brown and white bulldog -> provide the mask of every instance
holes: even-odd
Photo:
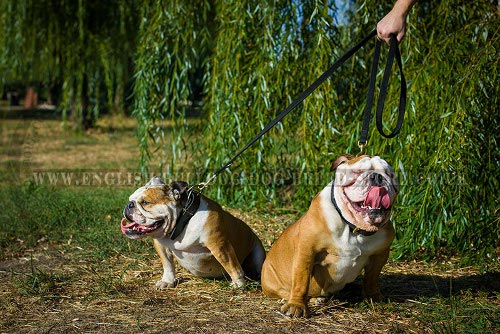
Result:
[[[319,298],[327,297],[340,290],[347,284],[355,280],[364,268],[363,292],[366,298],[381,299],[378,278],[382,268],[388,260],[389,248],[395,236],[394,229],[389,219],[391,209],[398,190],[393,170],[386,161],[377,156],[365,156],[354,157],[345,155],[340,157],[332,164],[332,170],[336,168],[335,180],[327,185],[313,200],[308,210],[298,221],[286,228],[271,248],[264,263],[261,277],[263,292],[268,296],[288,300],[280,310],[285,314],[292,317],[307,316],[307,300],[312,297]]]
[[[158,177],[154,177],[145,186],[138,189],[129,197],[129,202],[123,212],[124,217],[121,222],[121,231],[130,238],[154,237],[154,246],[160,257],[163,267],[163,277],[155,284],[158,289],[176,286],[174,259],[183,267],[194,275],[201,277],[217,278],[222,277],[227,273],[232,278],[231,286],[235,288],[243,287],[246,282],[245,275],[257,281],[260,277],[262,265],[265,258],[265,251],[261,242],[251,228],[243,222],[222,209],[219,204],[196,192],[191,193],[192,198],[188,198],[188,184],[184,182],[173,182],[167,185],[162,182]]]

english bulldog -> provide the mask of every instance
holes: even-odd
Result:
[[[313,199],[307,212],[295,223],[287,227],[271,248],[264,263],[261,277],[263,293],[271,297],[285,299],[286,303],[281,308],[281,312],[290,317],[300,317],[307,316],[307,301],[311,298],[325,299],[351,282],[364,270],[363,296],[377,300],[381,298],[378,279],[382,269],[388,259],[390,246],[396,234],[390,220],[390,214],[398,189],[393,169],[386,161],[377,156],[362,156],[356,157],[344,155],[336,159],[331,170],[336,169],[335,178]]]
[[[247,224],[222,209],[220,205],[197,192],[189,192],[187,182],[174,182],[165,185],[158,177],[154,177],[144,186],[139,188],[129,197],[129,201],[123,211],[123,218],[121,222],[121,231],[131,239],[149,237],[154,238],[154,246],[163,264],[163,277],[155,284],[158,289],[174,287],[176,283],[174,259],[183,267],[195,276],[211,278],[219,278],[229,274],[232,288],[242,288],[246,283],[245,275],[255,280],[259,279],[263,262],[265,258],[265,251],[260,240]]]

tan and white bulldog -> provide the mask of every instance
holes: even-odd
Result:
[[[246,282],[245,275],[257,281],[260,277],[262,265],[265,258],[265,251],[261,242],[251,228],[243,222],[222,209],[219,204],[198,193],[192,193],[195,198],[188,198],[188,184],[184,182],[173,182],[167,185],[162,182],[158,177],[154,177],[145,186],[138,189],[129,197],[129,202],[123,212],[124,217],[121,222],[121,231],[130,238],[154,237],[154,246],[160,257],[163,267],[163,277],[155,284],[158,289],[176,286],[174,259],[183,267],[194,275],[201,277],[217,278],[222,277],[227,273],[232,278],[231,286],[235,288],[243,287]]]
[[[335,180],[327,185],[313,200],[308,210],[298,221],[286,228],[271,248],[264,263],[261,277],[263,292],[268,296],[288,300],[280,310],[285,314],[292,317],[307,316],[307,300],[312,297],[319,298],[327,297],[340,290],[347,284],[355,280],[364,268],[363,292],[366,298],[381,299],[378,278],[382,268],[388,260],[390,246],[395,236],[394,229],[389,219],[391,209],[398,190],[393,170],[386,161],[377,156],[366,156],[354,157],[345,155],[338,158],[332,165],[332,170],[336,168]]]

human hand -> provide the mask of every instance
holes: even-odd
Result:
[[[395,34],[398,42],[398,43],[402,40],[405,34],[406,28],[406,17],[413,5],[417,0],[398,0],[395,4],[391,11],[383,18],[378,22],[377,27],[377,37],[381,40],[385,41],[389,46],[390,42],[390,35]]]
[[[390,42],[390,35],[392,34],[396,35],[398,43],[402,40],[405,34],[406,26],[406,16],[394,11],[393,9],[381,20],[377,23],[377,36],[380,40],[385,41],[389,46]]]

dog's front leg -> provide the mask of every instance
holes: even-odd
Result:
[[[217,260],[223,267],[226,272],[230,275],[232,281],[230,286],[233,288],[240,288],[244,287],[246,283],[245,274],[239,262],[233,247],[228,241],[220,241],[218,242],[214,242],[207,246]]]
[[[161,244],[158,240],[154,239],[154,246],[161,260],[163,268],[163,274],[162,279],[156,282],[156,288],[159,289],[171,288],[175,286],[175,266],[173,256],[171,250]]]
[[[286,304],[282,306],[281,311],[284,314],[291,317],[303,317],[307,316],[307,311],[306,300],[309,288],[310,278],[314,260],[314,251],[304,243],[298,242],[297,249],[294,256],[292,271],[292,278],[290,296]]]
[[[381,271],[383,267],[386,263],[388,259],[389,255],[389,247],[380,253],[370,256],[368,264],[364,267],[363,293],[365,298],[370,298],[375,301],[379,301],[383,299],[383,297],[380,291],[379,282],[379,278]]]

